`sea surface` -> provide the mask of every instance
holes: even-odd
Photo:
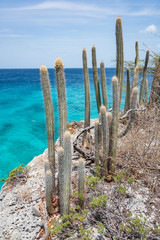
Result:
[[[40,74],[39,69],[0,69],[0,178],[6,178],[10,171],[21,164],[25,165],[36,156],[42,154],[47,147],[46,125],[43,99],[40,81]],[[68,122],[84,120],[84,105],[85,101],[84,92],[83,69],[65,69],[65,70],[67,105],[68,115]],[[54,110],[55,126],[55,142],[59,135],[59,129],[58,108],[55,72],[53,69],[49,69],[49,73]],[[92,71],[92,69],[89,69],[91,104],[91,118],[98,118]],[[115,73],[115,68],[106,68],[108,104],[112,107],[112,97],[111,80]],[[121,108],[123,108],[124,104],[125,93],[123,93],[122,103]]]

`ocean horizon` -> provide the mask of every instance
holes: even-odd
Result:
[[[10,171],[19,165],[24,164],[24,166],[36,156],[42,154],[47,147],[47,142],[46,127],[44,105],[40,79],[40,70],[36,68],[26,68],[24,69],[0,69],[0,116],[1,114],[0,123],[0,150],[1,154],[0,159],[0,178],[7,178]],[[84,114],[85,98],[83,74],[83,68],[65,68],[66,92],[67,102],[68,122],[84,120]],[[55,74],[55,69],[48,68],[49,75],[51,86],[51,91],[54,110],[55,132],[55,142],[59,136],[58,101],[57,98],[57,92]],[[90,87],[91,105],[91,119],[98,117],[95,93],[93,80],[92,69],[89,68]],[[112,78],[115,74],[116,70],[115,68],[106,68],[106,78],[108,102],[109,106],[112,106],[112,89],[111,82]],[[121,107],[123,110],[125,98],[125,93],[123,91]],[[126,75],[124,72],[124,86],[125,84]],[[100,69],[98,69],[99,78],[100,80]],[[148,79],[152,79],[151,75]]]

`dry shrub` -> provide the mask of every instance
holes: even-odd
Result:
[[[144,112],[137,112],[137,115],[131,131],[124,137],[118,140],[118,153],[117,157],[118,161],[117,164],[117,168],[122,168],[126,170],[128,174],[133,175],[137,178],[141,178],[146,185],[154,192],[157,194],[160,194],[160,110],[156,106],[151,108],[147,108]]]

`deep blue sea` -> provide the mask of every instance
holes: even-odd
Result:
[[[25,165],[36,156],[42,153],[47,147],[47,140],[45,124],[45,119],[44,106],[40,80],[40,74],[39,69],[0,69],[0,178],[6,178],[11,170],[23,163]],[[65,69],[67,103],[68,117],[68,122],[75,121],[84,120],[84,105],[85,101],[84,94],[83,69]],[[55,72],[53,69],[49,69],[49,73],[54,110],[55,126],[55,142],[59,135],[58,130],[59,126],[58,113],[57,92],[56,85]],[[97,111],[95,94],[92,73],[92,69],[89,69],[91,102],[91,118],[97,117]],[[112,102],[111,96],[112,92],[111,87],[111,80],[115,73],[115,68],[108,68],[106,71],[108,100],[110,106]],[[124,94],[123,92],[122,107],[124,106]]]

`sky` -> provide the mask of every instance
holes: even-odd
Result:
[[[103,59],[106,67],[115,67],[116,51],[115,26],[117,16],[121,16],[123,28],[124,52],[124,60],[135,60],[135,42],[138,40],[140,52],[140,58],[144,59],[145,55],[145,51],[149,48],[157,53],[160,52],[160,0],[147,0],[143,1],[137,0],[132,1],[128,0],[84,0],[80,1],[74,0],[26,0],[6,0],[4,1],[0,0],[0,68],[39,68],[43,64],[49,68],[53,68],[55,60],[59,56],[62,60],[65,68],[82,68],[82,50],[86,47],[88,62],[88,67],[91,67],[91,47],[95,44],[97,53],[97,62],[98,66]]]

